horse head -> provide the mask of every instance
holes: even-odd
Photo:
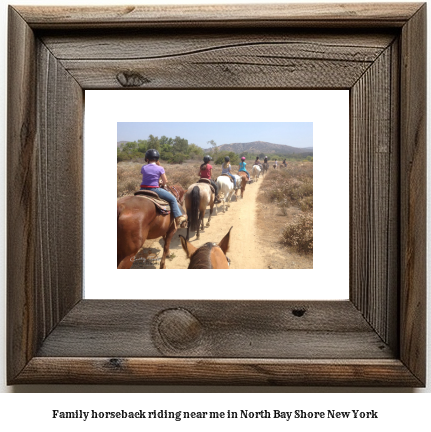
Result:
[[[218,244],[209,242],[198,248],[194,246],[187,240],[183,236],[179,235],[182,246],[187,255],[190,260],[190,263],[187,269],[228,269],[230,264],[229,260],[226,256],[229,247],[231,227],[229,231]]]

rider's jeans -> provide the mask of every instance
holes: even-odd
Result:
[[[175,197],[169,192],[162,188],[153,188],[141,187],[141,190],[150,190],[156,192],[159,196],[160,198],[165,200],[169,202],[170,206],[171,209],[175,218],[176,218],[183,215],[182,214],[181,210],[180,210]]]

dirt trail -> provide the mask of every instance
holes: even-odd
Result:
[[[200,240],[196,240],[195,233],[190,233],[190,241],[194,246],[198,247],[208,242],[219,242],[227,233],[231,227],[230,247],[227,255],[231,260],[231,269],[259,269],[268,268],[268,258],[272,255],[273,251],[258,241],[258,233],[256,219],[257,196],[262,179],[246,186],[243,200],[239,197],[237,202],[234,197],[227,212],[223,213],[221,204],[217,204],[217,214],[214,208],[210,227],[205,227],[204,231],[200,233]],[[179,235],[186,236],[186,229],[180,229],[173,237],[170,248],[173,258],[166,260],[167,269],[187,269],[189,262],[181,246]],[[163,242],[162,238],[145,242],[144,249],[137,254],[135,262],[132,268],[158,268],[156,259],[153,266],[145,258],[150,253],[150,257],[161,257]],[[203,224],[207,223],[209,212],[208,207]]]

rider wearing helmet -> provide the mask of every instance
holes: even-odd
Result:
[[[268,163],[268,158],[269,157],[265,156],[264,161],[264,163]]]
[[[187,218],[182,213],[174,196],[168,191],[159,186],[160,178],[163,186],[167,185],[167,178],[164,170],[159,161],[160,156],[158,151],[154,149],[148,149],[145,155],[145,160],[148,164],[142,166],[141,170],[142,176],[141,190],[150,190],[156,192],[160,198],[168,201],[176,222],[177,226],[183,228],[187,226]]]
[[[258,165],[258,166],[262,167],[262,164],[259,159],[259,156],[257,156],[255,160],[254,165]]]
[[[239,165],[239,169],[240,173],[242,171],[246,173],[248,178],[248,181],[250,181],[250,175],[246,169],[246,167],[245,156],[241,157],[241,161]]]
[[[203,164],[201,164],[199,172],[199,177],[209,179],[215,191],[215,198],[214,203],[219,203],[221,202],[218,197],[218,189],[216,184],[212,179],[212,168],[213,168],[209,163],[211,159],[211,156],[207,155],[203,157]]]
[[[225,174],[229,176],[233,179],[234,185],[235,190],[236,188],[236,180],[235,176],[231,173],[231,167],[230,160],[229,156],[225,156],[225,161],[222,166],[222,174]]]

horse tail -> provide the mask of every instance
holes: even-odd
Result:
[[[193,231],[197,231],[199,223],[199,219],[200,197],[200,188],[197,186],[195,186],[192,191],[191,194],[191,212],[189,218],[190,229]]]

